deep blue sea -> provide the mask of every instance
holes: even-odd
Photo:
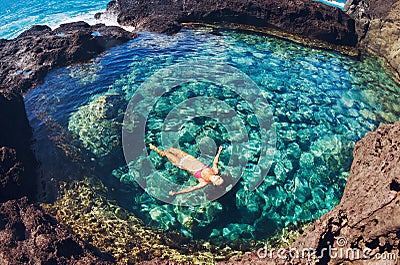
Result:
[[[57,69],[48,74],[44,83],[25,95],[27,113],[34,131],[35,149],[41,162],[43,178],[70,181],[85,176],[96,176],[114,191],[112,196],[123,206],[137,215],[147,224],[164,229],[179,231],[191,237],[229,240],[253,238],[264,239],[285,227],[315,220],[333,208],[340,200],[350,169],[354,144],[367,133],[376,129],[379,125],[396,121],[400,118],[400,89],[382,61],[368,54],[360,61],[335,52],[309,48],[292,42],[247,32],[206,27],[186,28],[174,36],[140,32],[139,37],[123,45],[112,48],[88,63]],[[36,6],[5,1],[0,5],[1,37],[12,38],[32,24],[45,23],[53,26],[72,19],[89,18],[97,11],[105,8],[106,2],[70,1],[58,5],[50,1]],[[172,198],[167,194],[172,185],[194,186],[197,182],[195,178],[147,148],[150,143],[165,148],[176,146],[210,164],[218,146],[223,146],[220,162],[220,171],[226,182],[222,187],[226,195],[209,203],[204,203],[217,188],[209,187],[195,196],[188,194]],[[126,134],[143,127],[143,134],[126,145],[121,135],[124,126]],[[136,96],[146,104],[133,104],[135,110],[126,115],[127,106]],[[127,152],[133,153],[127,164],[122,154]],[[152,163],[157,173],[146,168],[147,163]],[[197,202],[185,207],[187,201]],[[269,130],[263,128],[265,119]]]
[[[29,29],[32,25],[39,24],[44,24],[53,28],[62,23],[80,20],[90,21],[94,21],[94,14],[102,10],[105,10],[106,6],[109,1],[105,0],[94,1],[94,0],[85,1],[79,0],[62,1],[52,0],[43,0],[45,1],[35,0],[29,1],[23,0],[19,1],[9,0],[2,0],[0,3],[0,38],[4,38],[8,39],[13,38],[23,31]]]

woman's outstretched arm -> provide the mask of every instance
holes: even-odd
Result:
[[[216,155],[214,159],[213,164],[212,170],[213,170],[215,174],[218,174],[219,173],[218,164],[219,159],[221,152],[223,148],[224,147],[220,146]]]
[[[188,193],[202,188],[208,185],[208,183],[203,181],[198,184],[192,187],[186,188],[182,190],[177,192],[171,191],[168,193],[172,196],[180,194]]]

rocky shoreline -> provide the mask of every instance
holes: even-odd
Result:
[[[45,213],[39,206],[32,204],[35,200],[37,179],[36,174],[37,162],[31,149],[32,131],[27,118],[22,94],[43,81],[47,73],[55,68],[89,60],[109,48],[123,43],[137,36],[118,27],[107,27],[101,24],[91,26],[83,22],[77,22],[62,25],[53,31],[48,26],[35,26],[21,34],[13,40],[0,40],[0,109],[1,113],[0,118],[1,129],[0,134],[0,257],[2,264],[22,264],[39,262],[49,264],[69,264],[73,262],[77,264],[112,264],[113,258],[102,253],[81,240],[73,233],[66,228],[61,227],[55,220]]]
[[[230,0],[226,1],[210,0],[202,1],[166,0],[144,1],[114,0],[107,5],[106,15],[116,15],[118,21],[121,25],[133,27],[137,30],[145,30],[171,34],[179,31],[184,23],[192,22],[209,23],[230,23],[261,28],[278,30],[291,34],[338,45],[357,46],[357,36],[355,30],[355,23],[353,19],[339,9],[311,0],[293,0],[279,1],[279,5],[273,0],[254,0],[250,1]],[[99,19],[104,14],[96,14]]]
[[[5,264],[22,264],[40,262],[67,264],[114,264],[116,259],[83,241],[71,231],[59,224],[35,204],[35,190],[37,162],[30,148],[32,134],[26,114],[22,94],[42,82],[49,71],[56,68],[89,60],[109,48],[128,41],[137,36],[118,27],[107,27],[102,24],[91,26],[83,22],[64,24],[52,31],[48,26],[35,26],[12,40],[0,40],[0,123],[2,127],[0,134],[0,259]],[[399,25],[399,18],[396,12],[400,6],[400,1],[377,1],[349,0],[346,4],[346,12],[313,1],[288,0],[277,3],[271,0],[263,1],[220,1],[212,0],[202,1],[164,0],[148,1],[119,0],[108,3],[107,13],[117,15],[119,24],[133,26],[138,30],[147,30],[175,34],[186,22],[217,23],[231,23],[283,31],[290,34],[338,45],[366,48],[387,59],[388,64],[400,73],[400,58],[397,54]],[[351,172],[341,203],[309,228],[292,246],[298,248],[315,248],[319,252],[329,247],[338,247],[338,238],[346,238],[346,244],[341,246],[362,249],[369,248],[371,258],[378,253],[399,253],[400,223],[396,218],[386,218],[390,216],[400,216],[400,166],[400,123],[383,126],[369,134],[356,144]],[[240,257],[230,260],[225,264],[260,264],[309,263],[305,260],[260,259],[256,253],[248,253]],[[332,264],[351,261],[358,264],[369,263],[367,259],[330,259],[325,254],[321,258],[310,263]],[[150,260],[146,264],[170,264],[169,260]]]

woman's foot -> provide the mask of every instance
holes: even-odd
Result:
[[[156,151],[157,149],[157,147],[150,143],[149,146],[151,150]]]
[[[155,146],[153,144],[149,144],[150,149],[158,153],[159,155],[163,157],[166,156],[165,152],[160,150]]]

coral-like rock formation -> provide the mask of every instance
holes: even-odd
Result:
[[[355,46],[357,42],[357,37],[355,33],[354,20],[339,9],[309,0],[286,0],[277,2],[273,0],[230,0],[226,1],[212,0],[201,1],[165,0],[148,1],[144,0],[114,0],[107,5],[107,12],[118,16],[118,22],[123,25],[133,26],[140,30],[146,30],[169,33],[178,32],[184,22],[221,23],[225,22],[257,27],[278,29],[285,32],[328,42],[333,44]]]
[[[109,255],[103,254],[91,246],[90,246],[66,229],[59,226],[52,218],[45,214],[40,208],[28,203],[26,197],[18,200],[13,200],[0,204],[0,258],[1,264],[9,265],[30,264],[112,264],[113,259]]]
[[[214,264],[216,259],[223,260],[241,252],[235,251],[223,244],[215,246],[205,241],[196,241],[177,232],[168,231],[149,227],[141,220],[109,199],[108,190],[95,176],[81,181],[76,181],[64,187],[58,200],[52,205],[43,205],[60,223],[68,226],[82,238],[104,252],[109,253],[114,257],[117,264],[135,264],[139,262],[159,258],[174,264]]]
[[[121,123],[123,119],[123,107],[116,109],[116,106],[126,106],[120,95],[116,94],[107,94],[96,97],[87,105],[80,107],[78,111],[72,114],[69,123],[68,129],[72,132],[79,136],[82,144],[85,148],[89,150],[97,157],[104,157],[112,152],[116,152],[117,147],[121,145],[119,137]]]
[[[386,59],[392,68],[397,71],[398,75],[400,72],[400,58],[398,48],[400,44],[399,33],[400,35],[400,1],[396,0],[347,0],[345,7],[345,11],[356,20],[356,28],[359,38],[361,44]]]
[[[353,152],[354,158],[347,184],[340,204],[309,227],[296,241],[291,247],[302,253],[303,249],[311,248],[315,252],[312,256],[316,259],[300,258],[296,260],[289,260],[288,248],[284,259],[278,256],[276,252],[269,257],[271,252],[264,251],[260,254],[268,256],[263,259],[259,258],[256,253],[248,253],[235,260],[231,260],[223,264],[283,264],[289,261],[293,264],[333,264],[341,264],[345,262],[367,262],[378,261],[384,253],[387,264],[395,263],[400,253],[400,200],[400,121],[392,125],[380,126],[376,131],[368,134],[356,144]],[[329,249],[333,250],[336,256],[329,255]]]

